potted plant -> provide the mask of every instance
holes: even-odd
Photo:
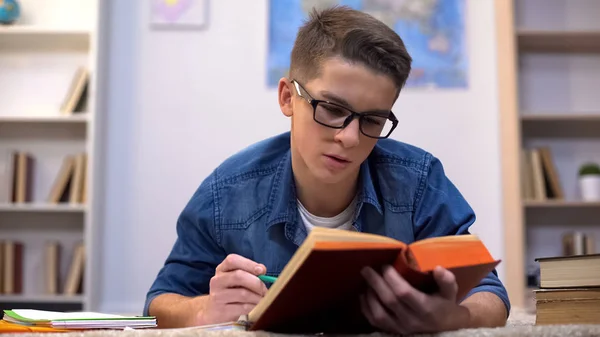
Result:
[[[596,201],[600,200],[600,167],[598,164],[589,162],[582,165],[579,170],[579,186],[582,199],[586,201]]]

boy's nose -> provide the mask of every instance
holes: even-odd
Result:
[[[342,129],[338,131],[335,137],[336,141],[340,142],[344,148],[349,148],[354,147],[358,145],[360,141],[359,136],[360,138],[360,133],[359,120],[355,118],[349,125]]]

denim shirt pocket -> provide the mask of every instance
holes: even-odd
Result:
[[[386,183],[380,186],[382,198],[386,209],[392,212],[397,213],[412,212],[414,209],[414,198],[419,192],[420,186],[416,183],[419,179],[419,173],[414,170],[413,168],[400,166],[396,165],[393,170],[391,169],[385,170],[386,174],[382,174],[382,180],[386,181]]]

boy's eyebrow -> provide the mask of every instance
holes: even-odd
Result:
[[[344,99],[328,91],[321,91],[320,93],[324,98],[328,100],[342,105],[352,110],[353,110],[353,107]]]
[[[328,91],[321,91],[320,94],[326,99],[332,102],[340,104],[346,107],[351,110],[355,111],[353,107],[344,99]],[[375,113],[387,116],[391,111],[387,110],[383,109],[385,110],[375,109],[377,110],[372,110],[368,111],[371,113]]]

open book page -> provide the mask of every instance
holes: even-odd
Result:
[[[336,242],[340,241],[347,242],[380,242],[401,244],[401,242],[391,238],[375,234],[350,231],[345,231],[320,227],[316,227],[312,229],[308,239],[315,242]]]
[[[430,271],[439,265],[448,269],[456,267],[461,267],[473,265],[492,263],[495,261],[482,241],[476,235],[454,235],[442,237],[431,238],[415,242],[409,245],[408,256],[419,270],[424,271]]]
[[[427,239],[410,244],[395,263],[395,267],[404,278],[413,286],[426,293],[435,293],[438,289],[437,283],[431,272],[438,266],[445,268],[454,274],[458,288],[457,297],[462,298],[498,265],[500,261],[493,258],[481,240],[476,235],[457,235],[444,237]]]

